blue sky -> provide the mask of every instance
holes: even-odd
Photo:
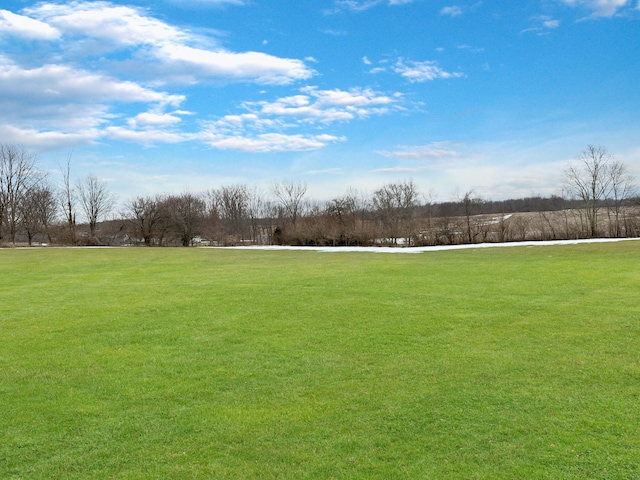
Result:
[[[471,189],[487,200],[560,193],[562,169],[589,144],[604,145],[640,179],[640,0],[443,1],[439,0],[200,0],[32,2],[4,0],[0,9],[0,142],[20,144],[38,154],[41,164],[59,178],[59,166],[72,154],[72,177],[99,175],[122,200],[141,194],[198,191],[241,182],[267,191],[275,180],[305,180],[310,198],[328,200],[352,188],[367,193],[390,181],[413,179],[424,193],[433,192],[441,201]]]

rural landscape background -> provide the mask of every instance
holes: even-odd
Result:
[[[413,180],[387,183],[369,194],[352,190],[329,201],[319,202],[307,197],[307,184],[301,181],[274,182],[268,194],[244,184],[224,186],[206,191],[132,197],[116,208],[117,202],[107,182],[92,175],[72,182],[71,158],[61,171],[63,182],[57,185],[52,183],[48,174],[40,170],[35,156],[20,146],[0,144],[0,242],[6,245],[93,245],[196,246],[265,245],[364,246],[379,245],[412,246],[608,237],[637,237],[640,233],[640,202],[634,178],[626,164],[617,160],[602,146],[589,145],[561,174],[564,196],[536,197],[495,201],[482,199],[472,190],[458,194],[456,201],[438,202],[436,192],[421,193]]]

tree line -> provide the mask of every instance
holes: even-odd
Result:
[[[421,192],[413,180],[390,182],[367,194],[351,190],[328,201],[318,202],[307,198],[307,184],[301,181],[275,182],[268,193],[243,184],[227,185],[201,192],[137,196],[126,201],[116,211],[116,199],[105,182],[94,175],[71,181],[71,157],[60,170],[62,181],[55,183],[37,167],[37,157],[20,146],[0,144],[0,244],[41,243],[65,245],[142,245],[146,246],[239,245],[269,245],[273,244],[343,246],[372,245],[428,245],[603,237],[635,237],[640,235],[640,206],[634,181],[625,164],[615,159],[604,147],[590,145],[563,171],[561,196],[533,197],[498,201],[483,199],[470,190],[456,196],[455,200],[440,203],[432,192]]]

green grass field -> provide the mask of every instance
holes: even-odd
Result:
[[[204,249],[49,249],[0,250],[0,479],[191,479],[195,478],[374,479],[640,479],[640,243],[631,241],[610,244],[482,249],[410,255]]]

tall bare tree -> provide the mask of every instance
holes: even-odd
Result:
[[[630,184],[630,178],[626,173],[626,168],[620,163],[615,161],[604,146],[588,145],[586,149],[582,151],[577,160],[566,168],[564,175],[564,187],[571,198],[580,200],[583,204],[587,228],[586,234],[591,237],[596,237],[600,234],[598,213],[608,198],[622,196]]]
[[[630,174],[626,165],[618,160],[614,160],[609,167],[609,175],[611,180],[610,189],[610,194],[608,200],[608,211],[610,219],[610,231],[612,236],[616,237],[620,237],[626,234],[626,216],[622,207],[624,201],[635,196],[637,191],[634,177]]]
[[[307,191],[307,186],[306,182],[300,181],[284,181],[279,183],[277,182],[273,184],[272,191],[280,203],[284,211],[285,215],[291,222],[294,227],[298,219],[303,214],[304,204],[304,198]]]
[[[407,222],[412,213],[411,208],[416,206],[419,198],[419,192],[417,187],[413,180],[408,180],[400,182],[389,183],[374,192],[373,197],[373,204],[374,208],[382,220],[384,236],[391,239],[393,244],[397,244],[397,239],[403,236],[410,239],[411,233],[407,228]]]
[[[253,187],[247,191],[247,215],[249,219],[250,227],[250,234],[252,243],[257,244],[261,243],[262,241],[261,221],[267,220],[268,222],[269,213],[271,209],[270,203],[266,201],[262,192],[257,187]]]
[[[358,193],[353,190],[349,190],[345,195],[330,200],[326,205],[324,211],[327,218],[326,226],[328,237],[334,245],[350,245],[358,242],[357,238],[357,230],[358,210],[363,207],[359,203]]]
[[[149,196],[145,197],[137,197],[129,201],[125,206],[124,216],[128,219],[131,233],[137,237],[143,239],[145,246],[151,246],[154,237],[161,238],[168,222],[168,215],[162,204],[162,199],[156,197]]]
[[[115,198],[109,190],[106,182],[94,175],[90,175],[82,180],[78,181],[76,187],[78,196],[82,210],[89,225],[91,239],[95,239],[97,223],[110,213],[115,203]]]
[[[175,232],[184,247],[190,246],[194,238],[202,233],[205,227],[206,209],[206,203],[203,198],[199,195],[187,192],[180,195],[167,196],[162,203],[168,214],[172,228]]]
[[[211,195],[216,205],[217,212],[219,215],[226,233],[243,241],[245,237],[248,209],[249,193],[247,185],[237,185],[223,186],[211,192]]]
[[[468,243],[474,243],[475,234],[477,233],[472,225],[472,217],[478,212],[479,206],[483,203],[480,198],[475,196],[475,192],[473,189],[466,191],[463,196],[458,195],[458,199],[462,206],[465,218],[466,239]]]
[[[64,215],[68,233],[68,240],[71,245],[76,244],[76,230],[75,195],[74,188],[71,182],[71,154],[69,154],[67,158],[66,167],[64,168],[60,167],[63,179],[62,187],[59,196],[59,201]]]
[[[20,216],[19,207],[30,189],[36,185],[40,176],[36,169],[36,156],[26,151],[23,147],[14,145],[0,144],[0,240],[3,236],[2,221],[7,223],[9,241],[14,243],[18,228]]]
[[[57,215],[58,205],[54,190],[49,184],[43,181],[30,189],[24,197],[19,206],[20,225],[22,230],[27,236],[29,245],[31,245],[34,238],[37,234],[41,234],[45,235],[48,241],[52,241],[50,230],[51,225],[54,223]]]

